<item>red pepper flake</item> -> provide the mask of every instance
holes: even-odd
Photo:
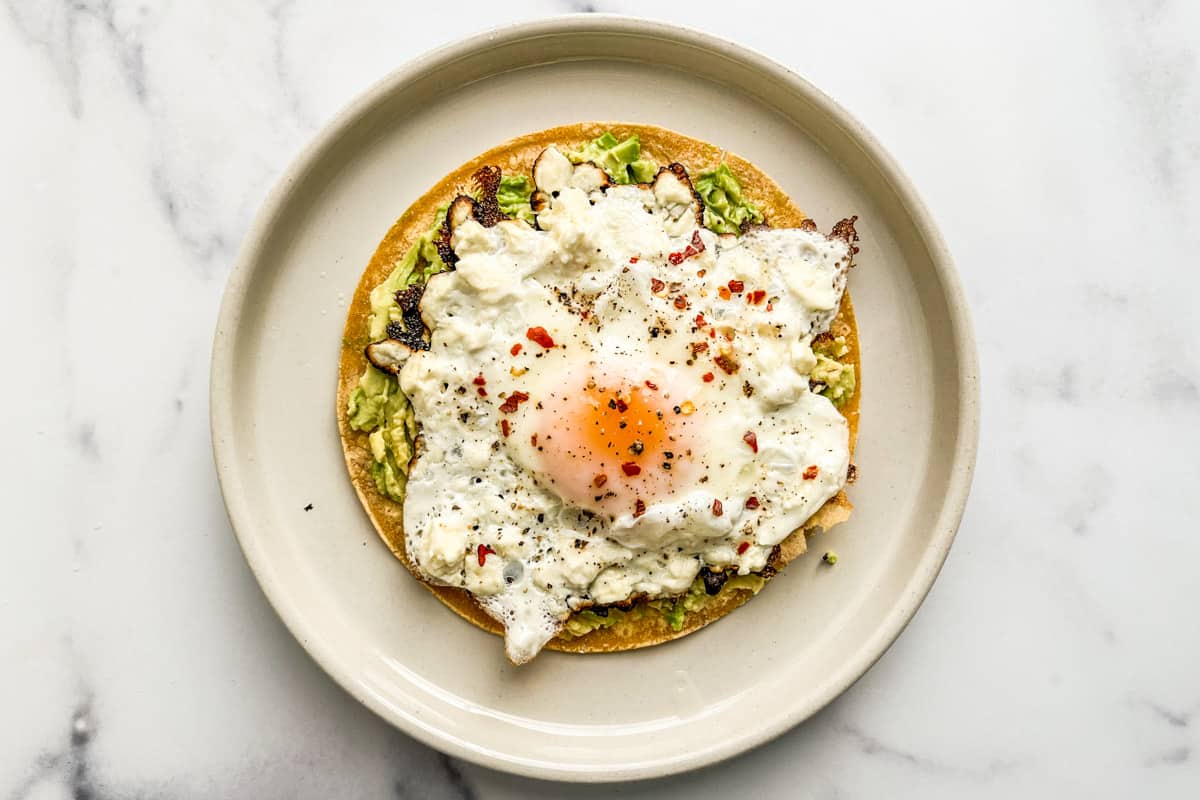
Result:
[[[487,393],[485,389],[481,386],[477,388],[477,392],[480,397],[487,397]]]
[[[767,312],[772,312],[773,310],[773,304],[770,302],[768,302],[766,308]]]
[[[756,496],[750,496],[745,503],[745,507],[752,510],[758,508],[760,504]]]
[[[480,567],[484,567],[487,556],[491,554],[495,554],[496,552],[493,548],[488,545],[480,544],[477,549],[477,559]]]
[[[544,327],[536,326],[528,329],[526,334],[528,339],[538,344],[547,349],[555,347],[555,343]]]
[[[802,476],[804,480],[813,480],[819,475],[819,468],[815,465],[810,465],[805,470]]]
[[[594,476],[593,483],[594,487],[599,488],[605,485],[607,481],[607,475],[603,473],[600,473]]]
[[[635,507],[633,515],[636,518],[641,516],[645,514],[646,508],[644,501],[639,498],[635,502]]]
[[[721,517],[723,514],[723,505],[719,499],[714,499],[712,505],[712,512],[715,517]]]
[[[702,313],[699,313],[695,318],[697,328],[703,328],[708,324]]]
[[[659,279],[655,278],[651,278],[651,288],[653,293],[657,294],[661,292],[665,289],[665,282]]]
[[[757,305],[761,303],[766,297],[766,290],[755,290],[747,294],[747,299],[749,303]]]
[[[670,254],[668,258],[673,265],[678,265],[688,258],[694,257],[705,250],[705,246],[701,238],[698,229],[694,232],[690,243],[682,252]],[[702,277],[705,271],[701,270],[698,274]]]
[[[713,381],[715,376],[712,372],[707,372],[702,376],[702,380],[707,383]]]
[[[709,334],[710,338],[716,338],[716,329],[714,328],[710,328],[709,330]]]
[[[480,373],[473,381],[474,385],[478,386],[482,386],[486,385],[486,381],[485,377]]]
[[[707,351],[710,345],[706,342],[700,341],[702,342],[695,342],[690,345],[693,355],[703,352]]]
[[[517,410],[520,403],[529,400],[529,395],[520,391],[515,391],[507,397],[499,409],[502,413],[513,413]]]
[[[725,353],[721,353],[714,357],[715,363],[725,372],[731,375],[736,373],[740,367],[739,363],[732,355]]]
[[[758,446],[756,434],[752,431],[747,431],[742,438],[745,443],[749,446],[754,453],[758,453]]]
[[[688,301],[686,295],[679,295],[674,299],[673,304],[676,309],[680,310],[684,310],[688,308]]]
[[[701,269],[697,271],[697,277],[699,277],[703,278],[707,273],[706,269]]]
[[[517,343],[512,346],[510,350],[510,354],[515,357],[520,353],[523,347],[522,343]]]
[[[585,320],[589,319],[591,312],[587,309],[585,309],[580,312],[581,319]]]
[[[629,260],[629,264],[634,264],[638,263],[640,257],[636,256],[632,256]]]
[[[730,280],[728,283],[728,288],[731,293],[740,293],[744,291],[744,282],[740,280]]]
[[[724,300],[730,300],[732,295],[730,290],[725,286],[720,286],[717,291],[720,298]]]
[[[637,464],[632,462],[626,462],[621,465],[621,468],[625,475],[631,477],[639,475],[641,471],[641,467]]]
[[[738,555],[742,555],[749,549],[750,545],[750,541],[743,541],[738,545],[737,551]]]
[[[508,438],[511,432],[511,428],[510,423],[508,419],[501,419],[501,423],[500,421],[502,435],[504,438]]]
[[[536,433],[533,433],[530,438],[531,446],[537,447],[538,437]]]
[[[688,258],[693,257],[704,251],[705,247],[698,230],[695,230],[691,241],[682,252],[670,254],[669,259],[672,264],[677,265]]]
[[[646,379],[645,383],[646,387],[652,390],[658,390],[658,385]]]

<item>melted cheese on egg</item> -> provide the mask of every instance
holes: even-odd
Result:
[[[409,477],[403,515],[408,553],[431,582],[466,588],[506,629],[506,653],[517,664],[534,657],[575,609],[631,598],[677,595],[687,590],[703,565],[746,573],[763,569],[772,549],[843,487],[849,460],[848,425],[829,400],[809,390],[808,373],[816,363],[809,344],[836,315],[850,258],[845,242],[800,229],[773,229],[722,238],[697,225],[689,189],[676,179],[645,186],[574,187],[561,157],[549,150],[558,171],[536,229],[514,219],[486,228],[470,219],[457,226],[451,243],[458,258],[456,269],[431,277],[420,307],[431,333],[430,350],[412,354],[400,373],[401,387],[411,401],[420,429],[419,455]]]

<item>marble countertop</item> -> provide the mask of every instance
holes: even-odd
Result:
[[[378,797],[441,798],[611,797],[615,787],[574,788],[519,779],[448,759],[395,731],[343,693],[305,654],[267,606],[232,537],[214,477],[207,419],[208,358],[218,302],[238,243],[269,186],[314,131],[360,90],[420,51],[495,24],[571,11],[633,12],[710,29],[761,50],[816,82],[873,130],[911,175],[943,229],[970,295],[983,368],[983,431],[974,491],[959,537],[939,581],[907,632],[867,676],[823,712],[773,743],[723,765],[676,778],[619,787],[622,797],[877,797],[1196,797],[1200,792],[1200,490],[1200,272],[1200,7],[1177,0],[1135,2],[826,4],[780,13],[774,3],[681,3],[467,2],[404,13],[396,2],[62,0],[4,0],[0,6],[0,82],[8,110],[0,130],[5,289],[0,299],[7,390],[0,401],[5,547],[0,563],[0,798]]]

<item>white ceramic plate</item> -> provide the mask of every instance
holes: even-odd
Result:
[[[773,62],[706,34],[632,19],[590,16],[562,18],[495,31],[437,51],[393,73],[335,119],[287,171],[257,217],[229,282],[216,333],[212,371],[212,429],[219,479],[242,549],[270,601],[303,646],[352,695],[406,732],[453,755],[515,773],[568,780],[611,780],[664,775],[708,764],[758,745],[810,716],[860,677],[899,634],[929,590],[952,541],[969,489],[979,422],[975,352],[962,292],[936,228],[903,175],[862,127],[812,86]],[[334,393],[345,306],[373,250],[396,216],[444,174],[491,146],[523,132],[584,120],[629,120],[661,125],[726,147],[759,164],[822,226],[858,213],[862,252],[851,282],[860,327],[864,377],[854,518],[813,545],[817,551],[789,566],[756,600],[706,630],[664,646],[621,654],[578,656],[547,652],[522,669],[506,664],[501,641],[457,619],[412,579],[377,538],[347,479],[335,424]],[[819,565],[825,547],[842,556],[835,569]]]

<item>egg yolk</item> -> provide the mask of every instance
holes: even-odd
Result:
[[[543,477],[564,500],[581,507],[617,514],[628,512],[640,516],[649,505],[671,496],[689,471],[692,405],[651,381],[589,375],[583,382],[567,381],[563,391],[555,392],[538,413],[536,450]]]

